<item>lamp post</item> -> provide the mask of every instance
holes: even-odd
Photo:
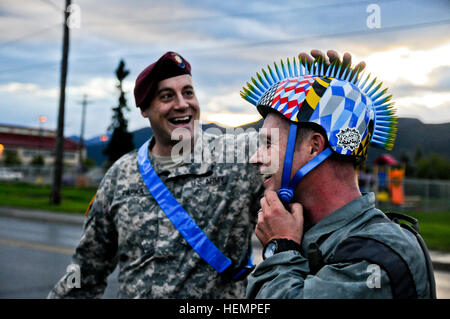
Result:
[[[83,96],[83,100],[81,101],[82,109],[81,127],[80,131],[79,152],[79,163],[80,171],[84,173],[84,161],[83,157],[84,139],[85,122],[86,112],[86,106],[90,103],[92,102],[88,101],[87,96],[85,93]]]
[[[43,126],[46,121],[46,116],[42,115],[40,116],[39,117],[39,155],[41,155],[42,144]]]

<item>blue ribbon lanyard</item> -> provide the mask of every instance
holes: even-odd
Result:
[[[329,157],[333,153],[330,147],[325,148],[324,150],[298,170],[291,181],[290,177],[292,168],[293,157],[295,151],[295,147],[297,132],[297,124],[291,123],[290,125],[288,139],[287,143],[282,176],[282,180],[281,187],[277,193],[280,199],[286,207],[290,203],[293,197],[294,192],[302,178]]]
[[[175,227],[194,250],[203,259],[219,273],[223,272],[232,265],[232,261],[227,257],[212,243],[204,232],[198,226],[192,218],[173,196],[155,172],[148,157],[148,150],[149,140],[140,147],[138,154],[138,165],[144,182],[150,192],[160,207]],[[237,278],[246,270],[245,267],[253,267],[252,258],[249,258],[248,264],[242,269],[238,269],[238,273],[233,275],[233,279]]]

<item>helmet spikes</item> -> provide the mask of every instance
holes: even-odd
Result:
[[[290,62],[288,57],[287,59],[287,63],[289,75],[289,77],[293,77],[293,75]]]
[[[274,83],[276,83],[280,81],[274,74],[272,70],[268,64],[269,73]]]
[[[342,80],[343,79],[348,82],[348,79],[346,79],[346,76],[349,69],[349,65],[347,65],[344,70],[344,72],[342,76]]]
[[[351,83],[355,86],[372,101],[371,106],[374,113],[374,129],[371,141],[374,145],[388,150],[392,149],[397,130],[396,126],[397,122],[396,112],[391,101],[391,95],[386,95],[388,88],[382,88],[383,82],[377,82],[377,78],[370,79],[372,74],[365,75],[359,67],[354,71],[350,65],[346,65],[342,71],[343,64],[335,60],[326,68],[324,59],[321,57],[315,59],[312,64],[308,63],[306,57],[303,59],[294,57],[291,62],[289,59],[280,61],[280,68],[275,62],[272,70],[269,64],[266,69],[261,69],[262,75],[256,72],[256,77],[251,77],[251,83],[247,82],[247,87],[244,87],[241,92],[241,97],[256,106],[267,91],[283,80],[300,76],[323,76],[329,78],[333,78]]]
[[[262,92],[256,88],[251,84],[248,82],[246,83],[248,87],[250,90],[251,91],[257,96],[259,96],[263,95],[263,92]]]
[[[360,69],[359,65],[358,67],[354,73],[354,75],[352,79],[351,78],[350,83],[354,84],[355,86],[355,81],[360,70]],[[351,72],[350,73],[351,75]]]
[[[269,89],[271,87],[268,84],[262,77],[259,73],[256,73],[258,79],[261,84],[263,85],[265,89]]]
[[[265,90],[263,86],[259,83],[252,77],[251,79],[253,84],[258,88],[261,92],[261,96],[263,94],[262,92],[265,92]]]
[[[274,62],[274,67],[276,72],[277,78],[278,76],[278,81],[280,81],[285,77],[282,77],[277,64]]]
[[[280,60],[282,70],[284,78],[288,78],[289,76],[287,74],[285,66],[282,60]]]
[[[274,84],[272,80],[271,81],[265,70],[263,69],[262,68],[262,72],[265,78],[269,84],[270,87]]]
[[[327,77],[331,77],[332,74],[334,74],[334,72],[336,64],[336,60],[332,62],[328,68],[327,72],[325,76]]]
[[[297,68],[297,63],[295,57],[293,59],[293,67],[295,76],[297,76],[300,74],[298,73],[299,71]]]

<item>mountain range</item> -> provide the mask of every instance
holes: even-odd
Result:
[[[419,149],[422,155],[427,155],[431,153],[436,153],[445,157],[450,158],[450,123],[436,124],[423,124],[420,120],[411,118],[399,118],[397,136],[393,150],[389,152],[394,158],[398,159],[407,155],[412,160]],[[107,159],[102,150],[106,147],[107,143],[100,140],[99,136],[84,141],[87,148],[87,156],[95,161],[96,165],[101,165]],[[137,148],[152,136],[152,131],[151,127],[145,127],[132,132],[134,145]],[[387,153],[386,151],[371,147],[368,156],[368,164],[372,163],[374,159],[382,154]],[[241,126],[239,127],[244,129],[253,128],[258,129],[262,126],[263,120],[258,121]],[[213,124],[203,124],[203,130],[211,128],[218,128],[221,132],[225,132],[226,128]],[[69,137],[77,141],[78,137]]]

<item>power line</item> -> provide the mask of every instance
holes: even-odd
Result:
[[[54,29],[54,28],[59,27],[60,27],[61,24],[59,22],[58,24],[46,27],[42,29],[32,32],[32,33],[21,36],[18,38],[1,43],[0,44],[0,49],[2,49],[12,44],[34,37],[42,34]]]
[[[327,4],[305,6],[283,7],[282,9],[258,11],[241,11],[237,13],[226,14],[204,15],[182,18],[184,17],[178,18],[162,17],[137,19],[119,20],[110,21],[116,25],[118,22],[126,24],[137,23],[144,23],[150,25],[154,24],[158,25],[167,24],[172,24],[194,22],[232,18],[253,17],[273,16],[277,17],[287,13],[299,13],[295,10],[316,10],[324,8],[332,8],[334,11],[337,8],[358,5],[363,5],[369,3],[373,3],[373,0],[368,0],[362,1],[357,1],[339,2],[331,5]],[[83,24],[91,27],[104,27],[109,28],[103,20],[101,24],[90,24],[86,22]],[[385,0],[382,2],[378,1],[378,4],[399,1],[397,0]]]
[[[281,40],[272,40],[253,42],[249,42],[233,44],[221,46],[212,46],[205,48],[186,49],[186,51],[194,52],[200,54],[210,53],[216,50],[226,50],[241,49],[251,47],[260,47],[272,45],[277,45],[295,42],[304,40],[320,38],[366,35],[368,36],[391,32],[402,31],[424,28],[433,26],[450,24],[450,19],[446,19],[442,20],[416,24],[404,25],[389,27],[384,27],[379,29],[367,30],[368,29],[352,31],[339,32],[324,34],[309,35]],[[8,68],[0,70],[0,76],[7,74],[9,72],[16,72],[22,70],[28,70],[31,68],[37,68],[47,66],[53,66],[59,62],[56,61],[42,63],[12,68]],[[81,57],[72,60],[72,62],[76,62],[91,63],[111,57],[111,58],[116,57],[113,55],[103,55],[99,56]],[[147,57],[152,52],[146,51],[145,53],[129,54],[128,57]]]
[[[50,6],[54,9],[58,11],[60,13],[64,12],[64,9],[60,7],[50,0],[40,0]]]
[[[21,36],[15,39],[0,43],[0,49],[2,49],[5,47],[10,45],[39,35],[47,32],[57,27],[61,27],[59,22],[58,24],[46,27],[42,29],[32,32],[32,33]],[[47,4],[60,13],[64,12],[64,10],[50,0],[40,0],[43,2]]]

